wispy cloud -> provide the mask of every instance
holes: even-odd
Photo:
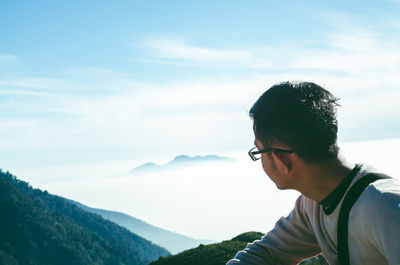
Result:
[[[0,69],[11,69],[17,66],[19,62],[19,58],[16,56],[11,54],[1,53],[0,51]],[[2,74],[3,73],[0,73],[0,77]]]
[[[7,54],[0,53],[0,63],[15,61],[17,60],[17,57],[15,55]]]
[[[182,40],[174,39],[163,38],[159,38],[149,41],[145,42],[145,46],[150,49],[154,52],[156,56],[163,58],[175,60],[200,61],[201,62],[230,62],[247,60],[251,57],[251,53],[247,51],[235,49],[219,49],[206,47],[202,47],[194,45]]]
[[[10,128],[13,129],[25,129],[29,127],[31,127],[29,128],[35,127],[43,123],[45,121],[38,119],[0,119],[0,129],[2,130]]]
[[[225,67],[234,67],[248,73],[256,70],[272,72],[304,73],[317,72],[323,75],[342,77],[346,75],[363,80],[368,76],[372,79],[383,77],[396,83],[400,81],[397,77],[400,64],[400,42],[396,40],[389,40],[385,37],[363,29],[351,32],[335,32],[321,36],[320,40],[314,41],[287,43],[273,46],[251,46],[240,49],[231,48],[225,49],[215,49],[172,39],[155,39],[147,46],[153,59],[152,63],[174,64],[180,62],[192,67],[205,66],[212,68]]]
[[[0,94],[9,95],[53,96],[67,96],[88,97],[109,95],[116,92],[130,91],[139,87],[141,83],[137,81],[129,74],[102,68],[86,67],[73,67],[65,70],[55,76],[48,76],[44,77],[36,76],[31,76],[24,74],[13,75],[0,77]]]
[[[0,89],[0,94],[5,95],[11,95],[30,96],[55,96],[56,94],[44,92],[36,91],[25,90],[19,89]]]
[[[363,30],[351,33],[334,33],[324,36],[319,40],[313,43],[308,42],[304,43],[299,42],[293,43],[284,43],[274,46],[267,46],[249,47],[241,49],[214,49],[192,44],[174,39],[156,39],[148,44],[147,48],[151,50],[150,54],[157,60],[167,59],[163,63],[182,61],[195,65],[201,63],[211,63],[215,62],[228,64],[234,62],[236,68],[264,69],[284,71],[302,70],[335,71],[339,73],[359,73],[369,69],[374,69],[379,71],[394,70],[398,68],[400,61],[400,43],[384,39],[377,38],[370,32]],[[213,66],[221,66],[217,64]]]
[[[384,0],[387,2],[395,4],[399,4],[400,6],[400,0]]]

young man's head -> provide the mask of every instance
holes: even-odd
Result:
[[[337,137],[338,126],[336,116],[336,107],[339,106],[338,101],[330,92],[319,86],[313,83],[307,82],[285,82],[273,86],[264,93],[256,102],[251,109],[249,114],[253,121],[253,127],[256,139],[261,142],[264,148],[278,145],[287,147],[295,152],[299,158],[308,163],[319,163],[329,159],[336,158],[338,154]]]

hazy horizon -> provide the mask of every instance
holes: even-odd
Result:
[[[299,193],[295,191],[279,191],[265,174],[259,162],[251,161],[246,152],[225,153],[223,156],[237,159],[233,162],[209,163],[148,174],[127,175],[132,167],[140,165],[127,161],[118,161],[114,164],[73,165],[60,168],[43,169],[36,171],[30,170],[18,172],[12,172],[20,178],[31,183],[34,187],[44,189],[51,193],[75,200],[92,207],[122,212],[156,226],[198,239],[207,239],[220,241],[229,239],[243,232],[250,231],[268,232],[279,217],[287,215],[294,205],[295,200]],[[400,138],[394,139],[341,143],[341,154],[351,163],[366,163],[396,178],[400,178],[400,172],[396,165],[395,153],[400,147]],[[173,157],[160,161],[146,161],[164,163],[170,161]]]

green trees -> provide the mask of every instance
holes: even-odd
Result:
[[[224,241],[220,243],[213,244],[207,245],[200,245],[199,247],[182,252],[174,256],[164,257],[159,258],[157,261],[150,263],[150,265],[205,265],[203,264],[212,265],[225,265],[228,260],[234,256],[236,252],[244,248],[248,243],[261,238],[263,234],[258,232],[247,232],[236,237],[231,240]]]
[[[261,238],[264,234],[257,232],[248,232],[239,235],[232,239],[219,243],[207,245],[200,245],[199,247],[185,251],[173,256],[165,257],[161,257],[156,261],[149,264],[151,265],[205,265],[203,264],[212,265],[225,265],[227,261],[233,257],[240,250],[244,249],[248,243]],[[305,260],[298,265],[325,265],[323,256],[318,256]]]
[[[87,212],[61,197],[55,196],[31,187],[25,182],[19,180],[8,172],[0,171],[0,264],[10,265],[25,264],[31,265],[64,264],[85,265],[89,264],[108,265],[146,265],[160,256],[164,256],[169,254],[166,250],[153,244],[108,220],[104,220],[101,216]]]

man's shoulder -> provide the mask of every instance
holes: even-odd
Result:
[[[389,179],[381,179],[376,181],[368,186],[363,194],[366,199],[370,201],[370,207],[377,209],[375,210],[384,209],[390,207],[394,207],[395,209],[400,210],[400,179],[391,178]]]
[[[371,189],[371,193],[373,191],[381,194],[392,193],[400,193],[400,179],[394,178],[389,178],[385,179],[379,179],[367,187]]]
[[[362,194],[363,199],[378,200],[384,200],[400,194],[400,179],[391,176],[384,173],[380,172],[369,165],[362,165],[361,163],[361,168],[359,173],[360,175],[358,180],[366,176],[371,174],[383,177],[383,179],[379,179],[371,183],[365,190]]]
[[[355,213],[356,213],[366,220],[378,220],[387,216],[391,216],[395,215],[400,218],[400,179],[390,178],[388,179],[380,179],[370,184],[360,196],[353,208]]]

